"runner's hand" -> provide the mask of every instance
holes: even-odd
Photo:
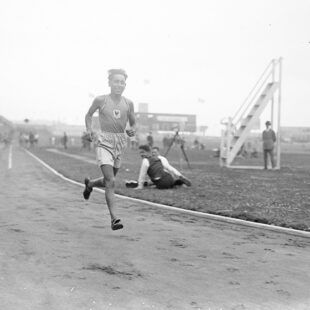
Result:
[[[94,137],[94,132],[88,132],[86,136],[86,140],[90,141],[91,143],[93,141]]]

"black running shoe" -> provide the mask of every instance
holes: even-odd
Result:
[[[85,178],[84,182],[85,186],[85,188],[83,192],[83,195],[85,200],[88,200],[93,189],[90,187],[88,185],[90,181],[90,179],[89,178]]]
[[[120,219],[114,219],[113,221],[112,219],[111,226],[112,230],[118,230],[123,228],[123,224],[122,224]]]

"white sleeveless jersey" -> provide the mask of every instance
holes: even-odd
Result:
[[[128,116],[130,112],[130,100],[122,96],[119,103],[115,103],[112,99],[110,95],[104,95],[97,98],[100,100],[99,115],[99,120],[101,131],[105,132],[116,133],[124,133],[128,120]]]

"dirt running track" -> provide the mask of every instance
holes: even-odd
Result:
[[[117,200],[119,214],[126,228],[120,231],[111,231],[103,194],[95,192],[87,203],[81,197],[82,187],[68,183],[53,174],[25,152],[13,147],[12,168],[8,169],[8,149],[2,149],[0,159],[0,310],[33,310],[52,309],[58,310],[135,309],[232,309],[236,310],[251,309],[310,309],[310,275],[310,239],[251,228],[216,222],[124,200]]]

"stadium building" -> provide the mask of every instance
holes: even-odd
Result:
[[[289,142],[304,142],[302,143],[308,142],[309,144],[310,140],[310,127],[281,127],[281,136],[284,141]]]
[[[183,132],[193,133],[197,131],[196,119],[196,115],[190,114],[179,114],[157,113],[149,113],[148,108],[148,103],[139,103],[138,108],[138,112],[136,112],[136,116],[137,126],[140,132],[167,132],[179,130]]]
[[[155,132],[169,132],[179,130],[183,132],[191,133],[195,133],[197,129],[196,119],[196,115],[192,114],[179,114],[157,113],[152,113],[148,112],[148,103],[139,103],[138,108],[138,112],[135,113],[136,117],[137,129],[140,133]],[[99,122],[98,115],[95,114],[93,117],[93,129],[99,129]]]
[[[137,126],[141,132],[146,131],[146,132],[150,131],[155,132],[167,132],[179,130],[183,132],[189,132],[193,133],[196,132],[196,115],[188,114],[178,114],[156,113],[149,113],[137,112],[136,115]]]

